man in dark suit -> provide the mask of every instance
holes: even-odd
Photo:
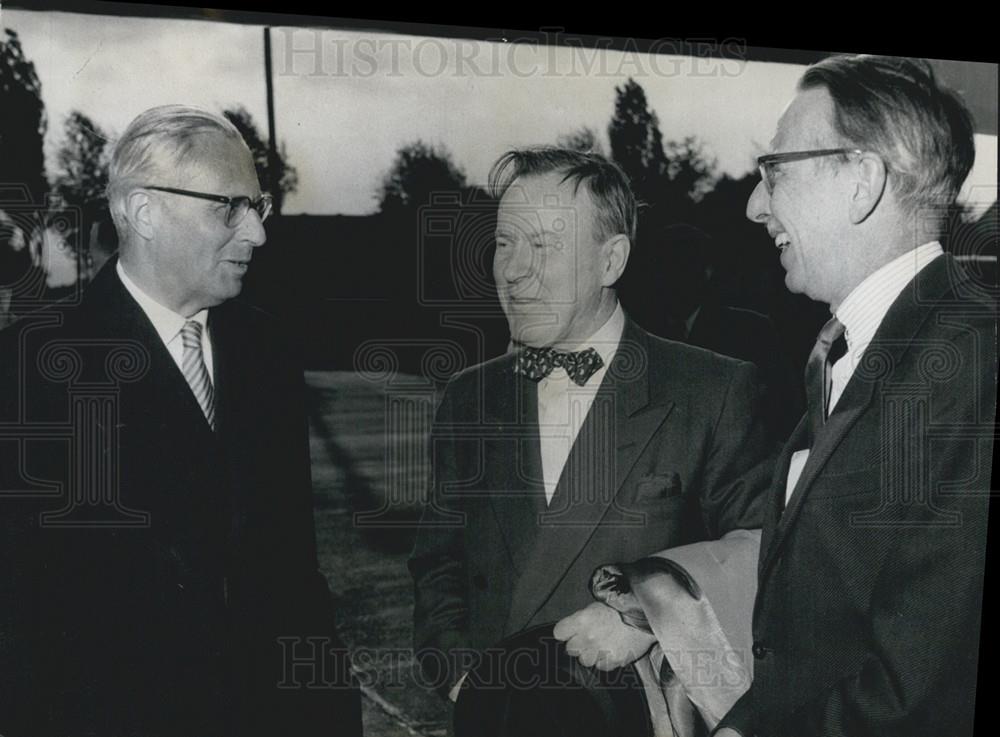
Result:
[[[951,205],[975,158],[971,118],[958,98],[940,87],[926,62],[864,56],[827,58],[805,72],[797,94],[780,119],[770,154],[759,159],[762,179],[747,204],[747,217],[766,226],[780,250],[788,288],[829,304],[833,317],[822,331],[807,368],[808,411],[784,450],[768,503],[753,620],[755,669],[752,687],[724,719],[717,734],[767,737],[972,735],[996,396],[996,304],[938,244],[944,208]]]
[[[134,120],[117,144],[110,167],[109,202],[120,239],[120,256],[107,264],[77,302],[27,317],[2,333],[3,381],[0,427],[3,616],[0,620],[0,732],[6,735],[146,735],[361,734],[360,699],[348,676],[346,654],[335,633],[329,590],[317,567],[302,375],[278,322],[237,300],[254,249],[264,243],[270,196],[261,194],[250,150],[227,120],[194,108],[168,106],[150,109]]]
[[[760,391],[752,365],[652,336],[626,317],[618,303],[614,287],[626,266],[635,230],[636,204],[622,171],[598,155],[544,148],[509,152],[496,163],[489,179],[499,201],[494,275],[515,351],[455,375],[444,392],[433,431],[433,480],[410,564],[415,583],[415,646],[429,683],[454,696],[456,683],[486,648],[527,627],[558,620],[587,606],[595,624],[626,640],[626,650],[648,651],[654,638],[622,624],[615,609],[594,603],[587,586],[594,568],[611,560],[631,560],[666,547],[717,537],[730,530],[760,525],[760,494],[770,475],[765,459],[770,444],[759,413]]]

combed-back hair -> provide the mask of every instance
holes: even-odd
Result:
[[[573,182],[575,196],[581,185],[585,186],[595,206],[595,230],[597,238],[602,241],[619,234],[626,235],[634,246],[636,234],[637,203],[626,175],[618,166],[601,155],[556,147],[544,146],[506,151],[494,164],[489,172],[488,187],[491,194],[498,201],[518,178],[555,172],[563,175],[561,182]]]
[[[912,212],[927,206],[949,206],[953,203],[972,166],[975,155],[973,122],[969,111],[957,95],[939,84],[929,63],[923,60],[882,56],[832,56],[808,68],[799,83],[799,89],[826,88],[835,105],[835,129],[848,146],[878,153],[887,167],[891,186],[904,208]]]
[[[163,105],[146,110],[133,120],[116,143],[110,162],[107,193],[111,214],[121,235],[124,227],[124,198],[132,188],[152,184],[169,185],[173,174],[188,163],[198,141],[205,133],[220,133],[245,143],[237,128],[226,118],[195,107],[180,105]]]

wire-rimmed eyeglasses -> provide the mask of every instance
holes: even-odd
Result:
[[[260,218],[261,222],[265,221],[272,211],[273,203],[272,195],[264,193],[254,199],[246,196],[237,196],[231,197],[176,188],[151,185],[144,185],[144,188],[174,194],[202,199],[222,203],[228,206],[225,218],[226,225],[231,228],[235,227],[241,223],[251,209],[255,210]]]
[[[829,148],[822,149],[775,153],[761,156],[757,158],[758,167],[762,180],[769,195],[773,192],[774,183],[773,178],[774,166],[778,164],[834,155],[849,154],[862,154],[863,150],[848,148]]]

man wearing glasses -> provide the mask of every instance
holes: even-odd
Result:
[[[238,132],[227,120],[194,108],[167,105],[146,111],[132,122],[116,145],[110,167],[108,194],[121,252],[97,276],[76,305],[45,311],[40,318],[26,317],[3,333],[3,421],[21,431],[0,436],[1,536],[4,541],[0,666],[0,734],[75,735],[361,734],[360,700],[347,672],[346,652],[336,637],[328,587],[317,568],[302,377],[280,323],[236,300],[256,248],[264,244],[271,197],[261,193],[250,152]]]
[[[794,432],[780,460],[765,519],[753,627],[754,682],[722,722],[717,735],[752,737],[860,735],[972,735],[996,396],[996,305],[984,283],[975,283],[939,244],[946,207],[951,206],[975,158],[971,117],[957,97],[938,86],[927,63],[885,57],[835,57],[809,68],[799,84],[799,92],[779,120],[772,153],[759,159],[762,176],[747,205],[747,217],[765,226],[779,250],[788,288],[830,305],[832,316],[817,340],[806,373],[809,412]]]

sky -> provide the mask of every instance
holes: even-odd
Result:
[[[285,214],[368,214],[376,209],[376,190],[400,146],[418,139],[447,147],[471,183],[483,184],[492,161],[510,147],[555,142],[557,137],[586,125],[598,132],[607,148],[606,128],[613,112],[615,88],[631,76],[643,86],[666,141],[697,135],[723,172],[739,177],[753,168],[753,158],[765,151],[781,111],[792,95],[803,68],[795,65],[632,53],[561,46],[414,37],[386,33],[275,27],[272,32],[277,132],[299,174],[299,191],[286,198]],[[74,109],[85,113],[114,138],[140,111],[158,104],[184,102],[217,111],[242,103],[267,135],[262,27],[190,20],[145,19],[16,10],[0,11],[0,24],[18,32],[25,54],[36,66],[49,119],[46,149],[51,168],[66,116]],[[983,208],[997,198],[997,137],[978,135],[977,163],[965,188]]]

